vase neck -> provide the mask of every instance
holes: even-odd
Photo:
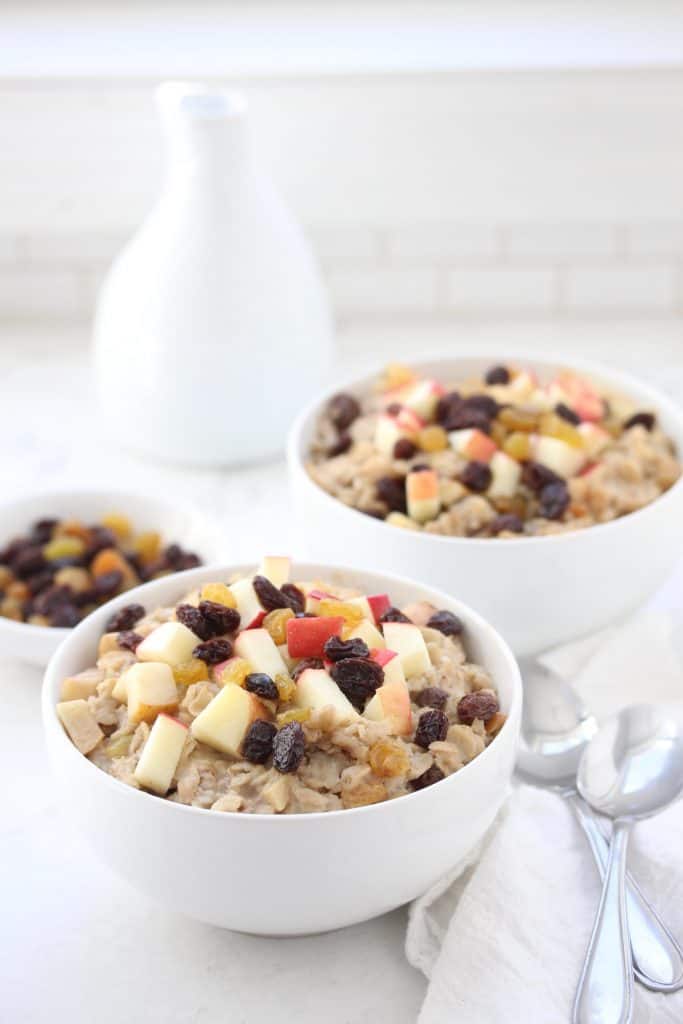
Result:
[[[216,90],[194,83],[167,82],[158,87],[156,97],[166,145],[169,172],[171,176],[188,173],[225,177],[244,173],[250,159],[250,150],[246,100],[241,94]]]

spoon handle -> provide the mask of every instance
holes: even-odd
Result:
[[[633,997],[633,976],[625,893],[625,868],[630,823],[618,820],[614,823],[606,874],[599,906],[579,983],[573,1010],[573,1024],[630,1024],[632,1019]]]
[[[638,981],[646,987],[654,991],[673,992],[683,987],[683,952],[675,939],[646,898],[631,875],[626,873],[626,903],[634,971]],[[566,797],[586,835],[602,881],[605,875],[609,853],[609,845],[592,811],[575,791]]]

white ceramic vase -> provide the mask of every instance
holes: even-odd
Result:
[[[286,427],[303,400],[312,396],[325,383],[332,355],[332,333],[326,295],[304,234],[253,157],[244,97],[194,84],[168,82],[158,87],[157,100],[167,144],[168,164],[165,183],[155,207],[111,267],[100,292],[95,321],[95,368],[101,408],[112,435],[122,444],[164,460],[209,465],[236,463],[273,454],[284,447]]]

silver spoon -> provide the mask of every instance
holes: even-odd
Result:
[[[547,671],[535,662],[523,665],[524,699],[521,739],[517,762],[518,775],[530,784],[552,789],[567,800],[587,838],[602,881],[605,876],[609,853],[609,844],[591,810],[576,792],[576,776],[583,751],[598,729],[597,721],[587,710],[571,687],[558,676]],[[626,877],[626,899],[634,974],[641,984],[655,991],[672,992],[683,987],[683,951],[631,876]]]
[[[652,705],[638,705],[624,709],[606,723],[586,748],[580,762],[577,783],[579,792],[595,811],[612,819],[613,825],[609,859],[600,902],[577,992],[573,1016],[574,1024],[630,1024],[633,1010],[633,977],[626,902],[625,871],[628,840],[633,823],[658,813],[678,798],[683,790],[683,736],[676,721],[662,709]]]

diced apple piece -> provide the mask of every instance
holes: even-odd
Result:
[[[350,722],[358,717],[356,710],[339,688],[329,674],[323,669],[305,669],[297,681],[297,691],[295,701],[299,707],[314,710],[320,710],[325,707],[332,707],[340,723]]]
[[[408,473],[406,480],[406,496],[408,513],[411,518],[418,522],[425,522],[436,517],[440,508],[439,485],[437,472],[431,469]]]
[[[387,414],[381,414],[377,420],[374,438],[374,445],[378,452],[388,458],[392,458],[395,444],[399,440],[409,436],[407,432],[401,429],[397,422],[395,417]]]
[[[358,607],[362,611],[364,618],[371,622],[375,622],[373,613],[367,597],[364,596],[354,597],[355,598],[346,599],[344,603]]]
[[[336,596],[321,590],[315,588],[310,590],[306,596],[305,612],[316,615],[320,612],[320,604],[322,600],[339,600]]]
[[[429,655],[423,636],[418,626],[412,624],[388,622],[383,624],[383,633],[387,649],[394,651],[399,655],[406,678],[426,672],[431,666]]]
[[[498,448],[495,442],[482,431],[475,428],[469,428],[450,432],[448,436],[452,448],[469,460],[489,463]]]
[[[56,707],[57,714],[71,740],[80,752],[85,755],[91,752],[102,739],[104,735],[88,705],[87,701],[83,699],[75,699],[58,703]]]
[[[407,390],[402,400],[402,404],[413,411],[424,420],[431,420],[434,415],[439,398],[444,392],[444,388],[434,380],[424,379],[418,382]]]
[[[128,715],[131,722],[153,722],[157,715],[162,712],[172,713],[176,711],[178,706],[178,693],[172,670],[168,664],[159,662],[134,663],[121,677],[127,695]]]
[[[435,606],[426,601],[415,602],[403,607],[401,610],[415,625],[422,626],[426,626],[427,622],[437,610]]]
[[[563,371],[557,375],[556,379],[550,384],[550,393],[556,395],[558,401],[563,401],[571,407],[583,420],[596,422],[603,418],[604,412],[604,403],[594,384],[589,378],[581,376],[570,371]]]
[[[246,578],[229,585],[230,590],[235,600],[240,617],[240,630],[246,630],[258,627],[265,617],[266,613],[262,606],[254,589],[252,579]]]
[[[278,645],[278,650],[290,674],[296,665],[299,659],[295,658],[290,655],[288,647],[286,643]]]
[[[162,796],[167,793],[178,765],[188,733],[188,727],[169,715],[159,714],[155,721],[145,744],[134,772],[135,779],[144,787]]]
[[[386,721],[391,731],[396,735],[409,735],[412,731],[412,718],[410,696],[405,680],[392,680],[383,684],[376,692],[367,705],[363,713],[366,718],[373,721]]]
[[[99,669],[94,668],[85,670],[75,675],[65,678],[62,683],[61,692],[61,700],[64,702],[80,699],[86,699],[91,696],[95,695],[98,685],[104,677],[104,673]]]
[[[236,757],[240,756],[242,743],[251,723],[258,719],[268,720],[269,715],[267,710],[254,694],[234,684],[228,684],[221,690],[194,720],[191,726],[191,733],[198,740],[223,753]]]
[[[415,412],[411,409],[403,406],[396,417],[396,422],[398,426],[407,436],[414,437],[426,425],[424,420]]]
[[[284,584],[289,581],[291,565],[291,561],[289,557],[285,556],[265,556],[261,563],[258,574],[267,578],[275,587],[280,588]]]
[[[512,497],[516,492],[521,474],[521,468],[518,462],[503,452],[497,451],[489,463],[492,475],[492,481],[487,491],[488,497]]]
[[[289,619],[286,624],[287,644],[290,655],[295,658],[322,657],[325,642],[332,636],[340,636],[345,622],[344,618],[340,616],[324,616],[312,618]]]
[[[259,628],[241,632],[236,639],[234,647],[235,654],[249,662],[254,672],[267,674],[274,680],[278,674],[287,674],[287,667],[276,645],[267,630]],[[294,621],[307,621],[305,620],[290,620]]]
[[[139,645],[136,650],[136,654],[139,661],[146,662],[164,663],[170,666],[175,666],[191,659],[193,650],[200,642],[200,638],[183,624],[179,622],[166,622],[154,629]]]
[[[595,424],[590,422],[582,422],[577,428],[582,438],[583,446],[588,458],[593,459],[602,452],[612,439],[609,433]]]
[[[356,626],[350,634],[350,638],[355,638],[363,640],[370,650],[384,648],[385,644],[383,636],[374,624],[365,619]]]
[[[369,595],[367,599],[372,610],[375,623],[379,622],[380,617],[388,610],[391,605],[391,602],[388,594],[378,594],[376,595]]]
[[[384,683],[395,682],[401,682],[405,684],[405,676],[400,658],[396,652],[385,648],[381,649],[376,649],[371,652],[372,659],[380,665],[384,672]]]
[[[509,385],[510,392],[517,401],[524,400],[532,394],[536,389],[538,385],[538,379],[535,373],[528,371],[519,371],[513,378]]]
[[[579,449],[574,447],[559,439],[547,436],[540,436],[535,439],[534,446],[534,455],[536,460],[563,478],[570,478],[578,472],[584,463],[586,455]]]

